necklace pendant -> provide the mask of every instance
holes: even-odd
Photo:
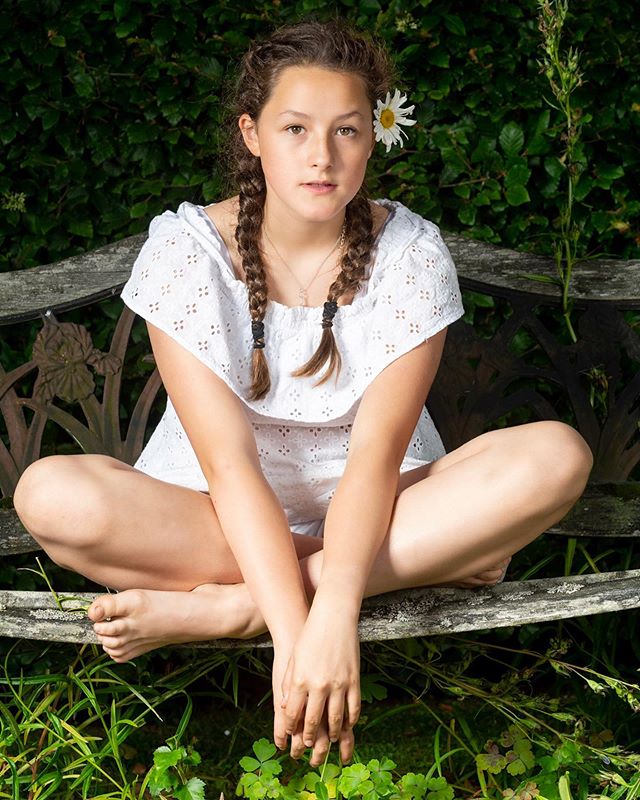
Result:
[[[306,290],[301,288],[299,291],[299,296],[301,305],[306,306],[307,304],[307,295]]]

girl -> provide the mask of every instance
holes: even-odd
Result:
[[[488,432],[447,454],[424,405],[441,357],[447,326],[464,314],[453,262],[436,226],[395,200],[368,200],[363,180],[377,139],[389,146],[400,138],[398,124],[413,125],[394,86],[389,56],[372,39],[337,22],[305,22],[279,29],[244,55],[237,80],[232,147],[237,195],[203,207],[187,202],[155,218],[121,297],[146,320],[153,351],[168,397],[165,414],[134,467],[102,455],[49,456],[28,467],[13,496],[20,519],[55,561],[119,592],[98,597],[88,611],[103,649],[118,663],[165,644],[222,637],[252,637],[268,629],[273,639],[274,740],[297,758],[310,746],[313,766],[322,762],[330,741],[338,741],[342,761],[351,759],[360,704],[357,624],[362,597],[406,587],[436,584],[476,586],[500,581],[510,556],[564,516],[582,493],[592,465],[590,449],[573,427],[546,420]]]

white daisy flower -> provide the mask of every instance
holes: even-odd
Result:
[[[400,107],[407,100],[407,95],[401,95],[399,90],[395,88],[393,99],[388,91],[385,101],[377,100],[377,106],[374,110],[374,120],[373,124],[376,141],[382,141],[386,146],[386,153],[390,151],[392,144],[402,144],[401,134],[408,138],[406,133],[400,129],[399,125],[413,126],[417,121],[406,117],[415,109],[414,105],[404,108]]]

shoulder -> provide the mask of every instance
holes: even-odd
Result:
[[[373,229],[372,233],[375,238],[384,224],[391,212],[383,205],[369,199],[369,203],[371,208],[373,220]]]
[[[452,258],[447,245],[444,240],[440,227],[437,223],[425,217],[398,201],[393,201],[395,222],[389,234],[397,251],[399,249],[409,257],[417,256],[420,261],[424,255],[431,255],[451,262]]]
[[[239,208],[239,199],[237,194],[208,206],[204,207],[204,211],[215,226],[226,245],[229,250],[234,243],[234,234],[237,223]]]

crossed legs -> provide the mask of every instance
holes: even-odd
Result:
[[[207,495],[152,478],[111,457],[97,455],[49,456],[30,466],[21,477],[14,496],[15,507],[23,523],[54,561],[99,583],[123,591],[96,599],[89,613],[106,652],[116,661],[125,661],[162,644],[230,636],[243,639],[265,631],[264,620],[251,599]],[[389,529],[372,567],[365,596],[420,585],[496,582],[507,559],[564,516],[583,492],[592,466],[592,455],[583,438],[563,422],[541,421],[488,432],[428,464],[401,475]],[[322,563],[322,540],[292,533],[306,589],[311,598],[318,584]]]

